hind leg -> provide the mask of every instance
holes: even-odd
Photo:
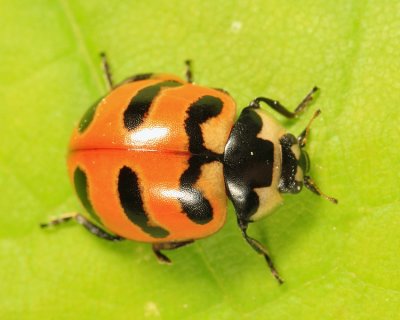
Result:
[[[60,217],[52,220],[49,222],[40,224],[40,228],[46,228],[57,225],[65,223],[73,219],[79,224],[81,225],[92,234],[100,238],[110,241],[121,241],[125,238],[115,235],[109,233],[92,222],[84,216],[78,213],[70,213],[72,214],[67,214]]]

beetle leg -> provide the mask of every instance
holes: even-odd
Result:
[[[75,217],[76,213],[66,213],[46,223],[41,223],[40,226],[41,228],[45,228],[58,225],[69,221]]]
[[[121,241],[125,239],[117,235],[111,234],[99,227],[93,223],[84,216],[78,213],[70,213],[72,214],[67,214],[55,219],[54,219],[47,223],[40,224],[40,228],[46,228],[52,226],[58,225],[69,221],[69,220],[73,219],[87,230],[92,234],[103,239],[110,241]]]
[[[193,78],[192,65],[192,61],[188,59],[189,60],[185,60],[186,69],[185,74],[186,79],[188,83],[193,83]]]
[[[112,76],[109,63],[106,55],[105,52],[101,52],[100,55],[102,62],[102,68],[104,73],[105,79],[107,83],[109,91],[110,91],[113,89],[114,85],[112,80]]]
[[[247,235],[248,222],[243,220],[238,219],[238,224],[242,232],[242,234],[245,239],[250,246],[259,254],[263,255],[270,269],[272,274],[279,284],[283,284],[284,281],[283,281],[278,272],[275,268],[273,264],[272,260],[266,248],[257,240]]]
[[[170,259],[164,254],[160,251],[163,250],[171,250],[176,249],[194,242],[194,240],[187,240],[189,241],[177,242],[157,243],[152,244],[152,249],[157,258],[160,263],[170,264],[172,263]]]
[[[300,103],[293,112],[290,111],[279,102],[279,101],[264,97],[258,97],[251,102],[249,106],[255,108],[260,108],[260,102],[263,102],[276,111],[280,114],[288,118],[294,118],[296,117],[303,112],[305,108],[309,105],[314,98],[314,94],[318,91],[318,88],[315,86],[306,96]]]

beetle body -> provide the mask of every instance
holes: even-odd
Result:
[[[224,224],[226,217],[226,195],[232,201],[243,237],[256,252],[263,255],[277,280],[283,282],[274,267],[267,251],[261,243],[247,235],[248,224],[265,216],[282,202],[282,193],[299,193],[303,185],[315,193],[336,202],[334,198],[325,197],[307,174],[309,167],[308,156],[303,149],[311,122],[297,138],[290,134],[270,115],[259,107],[261,101],[286,117],[296,117],[311,100],[316,87],[309,93],[294,112],[290,112],[278,102],[264,97],[257,98],[244,108],[236,122],[236,103],[226,91],[199,86],[191,83],[191,71],[187,72],[188,82],[172,75],[157,75],[147,74],[135,76],[114,87],[105,61],[105,70],[112,90],[86,112],[73,132],[68,151],[68,171],[79,199],[89,214],[89,218],[76,214],[57,219],[43,226],[53,225],[73,218],[94,234],[105,239],[115,241],[126,239],[152,243],[154,252],[161,261],[170,262],[160,250],[176,248],[217,232]]]

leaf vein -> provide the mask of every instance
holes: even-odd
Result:
[[[100,92],[104,90],[104,86],[101,79],[98,74],[96,66],[91,57],[89,51],[88,46],[80,26],[76,19],[75,15],[69,5],[68,0],[59,0],[62,8],[71,27],[72,32],[77,42],[78,46],[78,50],[79,50],[84,61],[87,65],[96,85]]]

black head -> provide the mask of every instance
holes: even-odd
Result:
[[[300,192],[304,186],[314,193],[321,196],[334,203],[338,203],[337,199],[328,196],[321,192],[309,175],[310,167],[310,159],[306,150],[304,150],[312,121],[320,114],[320,110],[317,110],[307,126],[297,138],[293,135],[289,133],[281,137],[280,141],[282,152],[282,164],[281,177],[279,183],[279,191],[283,193],[290,193],[295,194]]]
[[[294,194],[298,193],[302,190],[303,184],[304,171],[303,166],[299,164],[305,164],[305,157],[302,153],[302,151],[295,136],[289,133],[288,133],[280,138],[281,151],[282,157],[281,171],[281,175],[278,187],[281,193],[290,193]]]

